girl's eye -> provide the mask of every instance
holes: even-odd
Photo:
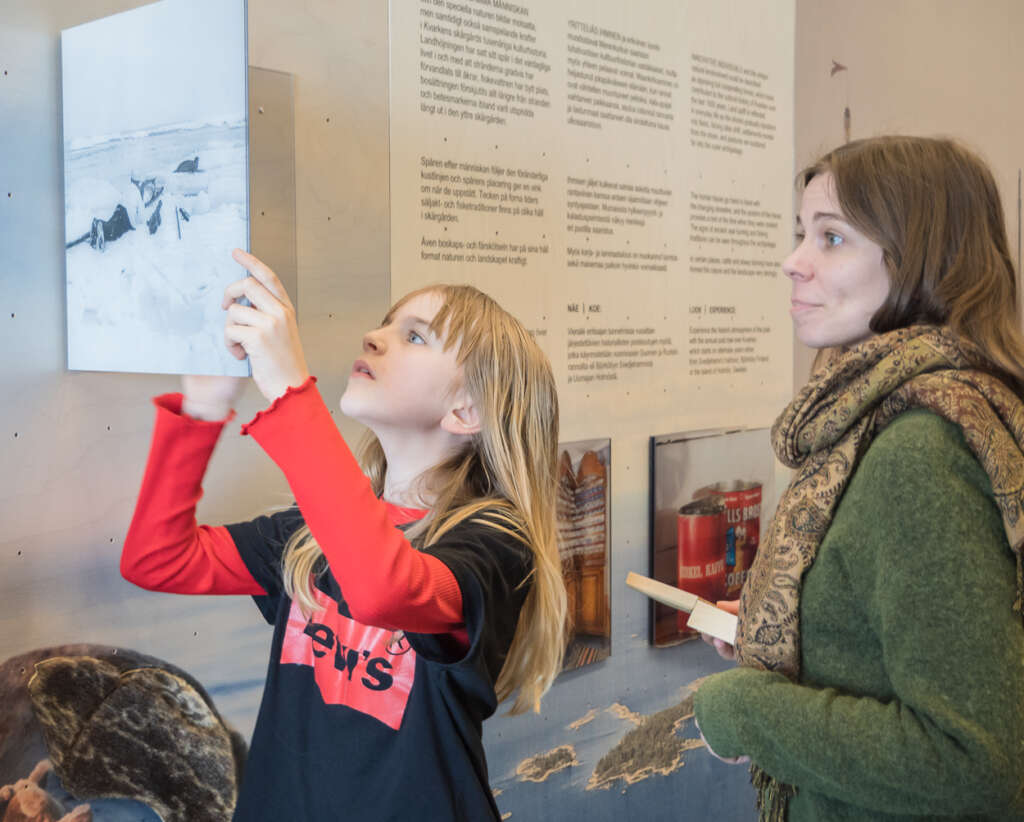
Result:
[[[803,242],[805,238],[805,234],[800,232],[794,233],[794,244],[798,246]]]
[[[426,342],[422,336],[417,332],[413,330],[409,332],[408,337],[408,341],[412,343],[419,344],[423,344]]]
[[[841,245],[844,239],[839,235],[830,231],[826,231],[824,234],[826,246],[833,247]]]

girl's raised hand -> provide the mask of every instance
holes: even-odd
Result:
[[[232,251],[232,257],[252,275],[230,284],[225,290],[222,306],[227,310],[225,337],[229,349],[238,359],[249,357],[253,378],[259,390],[269,402],[284,394],[289,387],[297,387],[306,381],[309,376],[297,329],[294,308],[280,281],[271,269],[255,257],[239,249]],[[248,306],[239,302],[243,297],[249,300]]]

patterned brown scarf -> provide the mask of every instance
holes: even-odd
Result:
[[[812,563],[847,484],[873,437],[898,415],[909,408],[925,408],[960,426],[971,451],[990,477],[1009,543],[1017,557],[1017,597],[1012,608],[1021,615],[1024,586],[1024,403],[996,377],[972,367],[979,359],[973,348],[947,330],[930,326],[916,326],[873,337],[838,357],[824,369],[816,373],[776,421],[772,430],[772,444],[780,460],[797,471],[781,499],[741,595],[736,651],[739,664],[779,672],[798,682],[800,673],[799,602],[803,575]],[[785,818],[787,800],[795,788],[777,782],[754,765],[751,770],[762,821],[779,822]]]

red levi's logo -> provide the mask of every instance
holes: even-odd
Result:
[[[317,685],[325,704],[344,705],[375,718],[397,731],[400,727],[415,677],[416,655],[404,639],[388,648],[393,632],[382,628],[364,625],[339,613],[336,604],[323,592],[314,588],[314,595],[322,607],[307,621],[296,603],[292,602],[281,653],[281,664],[298,664],[312,667]]]

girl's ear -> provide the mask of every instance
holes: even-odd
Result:
[[[472,435],[478,433],[481,429],[480,417],[475,404],[468,394],[460,391],[456,396],[450,409],[441,420],[441,428],[446,432],[457,435]]]

